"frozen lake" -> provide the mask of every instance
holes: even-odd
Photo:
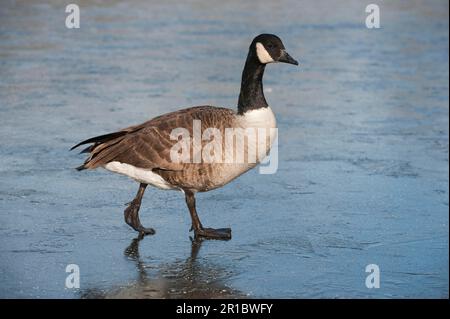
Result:
[[[385,1],[381,3],[381,29],[365,28],[365,3],[358,1],[260,1],[257,6],[236,1],[219,2],[125,1],[80,1],[81,29],[65,28],[65,5],[55,1],[4,1],[0,9],[0,297],[53,298],[132,297],[371,298],[449,297],[449,171],[449,118],[448,1]],[[266,98],[277,116],[279,131],[279,169],[275,175],[259,175],[256,169],[221,189],[198,195],[197,204],[204,225],[233,228],[233,239],[227,242],[211,241],[191,244],[189,236],[190,219],[182,193],[150,189],[146,193],[140,215],[144,225],[155,227],[157,234],[138,242],[135,233],[123,221],[124,204],[132,199],[139,185],[128,178],[103,171],[75,171],[85,157],[67,150],[82,139],[116,130],[180,108],[208,104],[235,108],[248,46],[254,36],[265,31],[281,36],[290,54],[300,60],[300,69],[287,65],[267,66],[265,77]],[[367,264],[377,264],[382,272],[380,289],[368,289],[365,284]],[[81,289],[65,289],[66,265],[79,264]]]

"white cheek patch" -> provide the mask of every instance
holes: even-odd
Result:
[[[273,58],[272,58],[263,45],[259,42],[256,43],[256,48],[257,56],[260,62],[264,64],[274,62]]]

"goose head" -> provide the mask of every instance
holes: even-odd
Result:
[[[255,54],[259,62],[264,65],[269,63],[280,62],[296,65],[299,63],[287,53],[285,48],[281,40],[278,36],[271,34],[261,34],[255,37],[250,46],[250,51]]]

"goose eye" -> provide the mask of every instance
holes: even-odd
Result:
[[[274,45],[270,43],[269,42],[268,47],[269,49],[273,49],[274,47]]]

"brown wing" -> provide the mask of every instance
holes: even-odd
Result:
[[[192,128],[193,120],[200,120],[202,125],[202,131],[207,127],[213,127],[222,128],[227,125],[232,126],[235,113],[230,109],[208,106],[199,106],[178,111],[162,115],[139,125],[126,128],[118,132],[92,138],[82,142],[73,147],[74,148],[84,144],[95,143],[84,151],[91,153],[89,157],[79,169],[94,169],[105,165],[110,162],[115,161],[132,165],[139,168],[178,171],[182,171],[186,164],[172,162],[170,158],[170,149],[178,142],[175,140],[171,140],[170,135],[173,129],[178,128],[186,128],[192,136]]]

